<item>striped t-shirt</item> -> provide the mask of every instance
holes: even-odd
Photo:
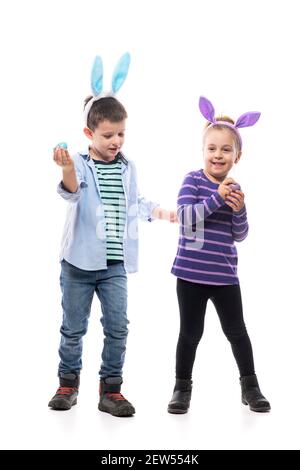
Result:
[[[246,238],[248,231],[247,213],[245,206],[240,212],[234,212],[226,203],[217,191],[219,185],[209,180],[202,170],[190,172],[186,175],[178,197],[178,211],[180,223],[180,234],[177,254],[172,269],[172,273],[181,279],[196,283],[212,285],[221,285],[238,284],[237,267],[237,251],[233,241],[241,241]],[[196,225],[202,218],[203,231]],[[192,228],[196,229],[195,233]]]
[[[96,168],[101,198],[104,205],[104,209],[106,232],[107,260],[114,261],[123,260],[123,239],[126,216],[126,203],[122,181],[122,174],[121,176],[122,163],[118,154],[113,161],[108,162],[93,160]]]

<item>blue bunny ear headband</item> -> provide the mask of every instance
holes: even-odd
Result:
[[[91,76],[91,88],[93,97],[89,100],[84,109],[84,122],[87,127],[87,120],[89,112],[94,102],[104,97],[113,96],[116,94],[123,84],[127,76],[130,63],[130,53],[125,53],[119,60],[114,70],[112,78],[111,89],[109,92],[103,92],[103,64],[102,60],[100,56],[96,56],[94,62],[92,69]]]

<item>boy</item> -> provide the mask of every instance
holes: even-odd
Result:
[[[64,233],[60,259],[62,268],[61,279],[63,318],[61,329],[59,376],[60,386],[48,405],[54,409],[70,409],[77,401],[82,351],[82,337],[86,332],[93,296],[95,291],[100,301],[103,315],[101,321],[105,337],[100,372],[100,397],[98,409],[116,416],[132,416],[135,412],[134,406],[121,395],[122,371],[125,356],[127,333],[127,273],[137,272],[138,245],[137,218],[150,221],[154,218],[164,219],[173,222],[177,220],[176,212],[160,209],[158,205],[139,196],[137,188],[136,171],[132,162],[126,159],[121,150],[124,141],[126,112],[122,104],[113,96],[106,96],[94,101],[88,113],[84,133],[91,142],[87,152],[75,154],[73,161],[66,149],[58,148],[54,149],[54,161],[62,167],[63,178],[58,188],[59,194],[70,203]]]

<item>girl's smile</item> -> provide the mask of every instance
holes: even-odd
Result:
[[[205,135],[203,148],[204,162],[204,172],[209,179],[216,183],[221,183],[227,176],[234,163],[237,163],[240,158],[241,154],[237,152],[232,132],[228,129],[208,129]]]

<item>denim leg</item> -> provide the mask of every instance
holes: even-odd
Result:
[[[100,272],[99,279],[97,283],[96,292],[101,303],[102,315],[101,322],[103,327],[104,337],[104,344],[102,352],[102,363],[99,373],[101,378],[112,377],[117,376],[122,378],[122,371],[125,357],[126,343],[128,333],[127,324],[128,326],[127,313],[127,278],[123,263],[109,265],[107,269]]]
[[[61,274],[60,281],[62,293],[63,323],[60,330],[61,334],[61,340],[59,350],[60,361],[59,366],[59,373],[75,372],[79,374],[82,367],[82,336],[86,333],[87,329],[91,306],[96,284],[96,277],[94,272],[82,270],[70,264],[63,260],[61,264]]]

